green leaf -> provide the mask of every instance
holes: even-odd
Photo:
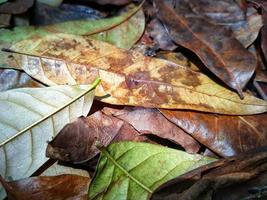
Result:
[[[202,165],[215,161],[214,158],[205,157],[197,154],[194,155],[173,149],[151,144],[132,142],[122,142],[109,145],[106,149],[102,148],[100,159],[95,176],[89,187],[89,199],[112,199],[121,200],[125,199],[132,200],[147,200],[154,190],[163,183],[169,180],[185,173]]]
[[[72,122],[78,117],[87,115],[91,107],[94,95],[94,89],[99,82],[98,78],[92,86],[88,85],[66,86],[58,86],[43,88],[23,88],[6,91],[0,93],[0,174],[7,179],[19,179],[29,176],[39,168],[47,159],[45,156],[47,141],[51,140],[66,124]]]

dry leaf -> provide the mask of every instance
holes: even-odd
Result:
[[[87,200],[87,195],[90,179],[90,178],[82,176],[74,175],[61,175],[48,177],[43,176],[33,177],[22,179],[17,181],[7,182],[0,176],[0,180],[7,192],[9,200],[58,200],[74,199],[77,200]]]
[[[201,113],[197,112],[183,111],[175,111],[165,110],[161,109],[160,112],[164,114],[165,117],[192,136],[194,138],[207,147],[221,156],[226,157],[240,154],[252,149],[261,147],[267,144],[267,130],[265,125],[264,125],[267,120],[267,113],[259,115],[245,116],[229,116],[209,114]]]
[[[167,139],[180,145],[189,153],[194,153],[198,152],[200,147],[198,143],[191,137],[181,129],[177,127],[172,123],[167,120],[157,109],[130,108],[125,108],[125,109],[113,112],[113,116],[114,116],[125,121],[129,123],[137,130],[141,133],[146,134],[152,134],[162,138]]]
[[[81,163],[89,160],[99,153],[97,145],[102,145],[106,146],[112,141],[132,140],[135,141],[145,141],[144,137],[139,136],[138,132],[125,122],[114,117],[106,115],[100,111],[99,111],[85,118],[80,118],[76,120],[76,121],[65,126],[55,138],[49,143],[46,151],[46,155],[51,158],[69,162],[77,163]]]
[[[184,0],[179,0],[175,1],[177,5],[174,10],[161,0],[155,0],[155,3],[158,10],[158,17],[165,25],[172,40],[176,43],[193,51],[211,72],[212,72],[226,84],[238,92],[242,98],[242,90],[250,79],[253,74],[256,67],[256,60],[254,56],[241,45],[232,35],[231,31],[222,27],[211,24],[202,18],[196,17],[191,17],[192,10]]]
[[[101,97],[102,101],[112,104],[178,109],[187,109],[218,113],[239,115],[261,113],[267,111],[267,103],[250,95],[246,94],[242,101],[237,94],[217,84],[206,76],[165,60],[158,59],[144,56],[136,51],[129,51],[120,49],[106,43],[79,36],[62,34],[55,34],[38,39],[26,40],[18,43],[12,47],[12,50],[23,54],[34,55],[31,56],[16,54],[16,61],[28,74],[42,82],[49,85],[87,83],[92,81],[96,76],[102,79],[101,85],[96,89],[96,96]]]
[[[266,151],[246,154],[238,157],[233,157],[226,159],[222,159],[207,165],[200,167],[174,179],[160,186],[153,195],[151,199],[156,200],[166,199],[171,200],[189,200],[210,199],[214,200],[245,199],[265,199],[266,195],[266,182],[267,178],[266,174],[267,168],[267,152]]]

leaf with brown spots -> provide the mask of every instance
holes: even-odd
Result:
[[[195,53],[210,71],[212,72],[226,84],[238,92],[242,98],[242,90],[250,79],[253,74],[256,67],[256,58],[248,51],[232,36],[232,32],[224,27],[215,25],[198,16],[194,16],[192,9],[187,3],[187,1],[181,0],[176,0],[176,5],[175,10],[161,0],[154,0],[158,13],[158,17],[165,25],[172,40],[176,43],[195,52]]]
[[[0,176],[0,181],[4,187],[7,193],[9,200],[30,200],[28,199],[35,200],[56,200],[54,199],[61,200],[69,199],[82,200],[87,200],[87,195],[90,179],[91,178],[77,175],[60,175],[58,176],[44,176],[32,177],[19,180],[15,181],[7,182]]]
[[[73,122],[65,126],[60,132],[48,145],[46,152],[46,156],[51,158],[74,163],[81,163],[89,160],[98,154],[99,152],[97,145],[98,144],[106,146],[112,142],[110,141],[125,141],[123,140],[132,141],[146,141],[145,137],[139,135],[139,133],[131,126],[127,123],[115,117],[110,116],[106,115],[100,111],[98,111],[91,115],[86,118],[80,118]]]
[[[200,148],[199,144],[190,136],[181,129],[176,126],[172,123],[167,120],[157,109],[132,108],[125,108],[125,109],[113,112],[113,116],[114,116],[129,123],[137,130],[142,133],[152,134],[162,138],[167,139],[180,145],[189,153],[197,153]]]
[[[38,80],[49,85],[62,84],[82,84],[89,83],[97,77],[101,78],[101,85],[97,86],[96,95],[102,101],[112,104],[177,109],[187,109],[218,113],[239,115],[261,113],[267,111],[267,102],[256,98],[248,94],[244,94],[244,98],[242,101],[237,94],[219,85],[206,76],[202,74],[165,60],[145,56],[135,51],[131,51],[120,49],[114,46],[100,41],[92,40],[85,36],[79,36],[63,34],[53,34],[40,39],[24,40],[14,45],[10,51],[20,52],[14,55],[19,66],[27,73]]]
[[[261,147],[267,145],[267,130],[265,124],[267,120],[267,113],[259,115],[245,116],[229,116],[209,114],[201,113],[197,112],[183,111],[175,111],[165,110],[161,109],[160,111],[165,117],[188,133],[194,138],[219,155],[225,157],[236,155],[246,152],[252,149]]]

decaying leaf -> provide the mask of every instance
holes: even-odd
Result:
[[[232,35],[231,31],[220,26],[214,25],[204,20],[206,19],[191,16],[192,10],[184,0],[177,0],[175,1],[178,6],[173,9],[161,0],[154,0],[158,11],[158,17],[165,25],[172,40],[176,43],[193,51],[211,72],[212,72],[226,84],[238,92],[242,98],[242,90],[250,79],[253,74],[256,67],[256,58],[241,45]]]
[[[266,150],[262,152],[251,153],[226,159],[222,159],[207,165],[200,167],[174,179],[160,186],[153,195],[151,199],[156,200],[166,199],[173,200],[187,200],[210,199],[214,200],[243,199],[266,199],[267,161],[267,154]]]
[[[90,178],[82,176],[74,175],[60,175],[58,176],[44,176],[32,177],[23,179],[16,181],[6,182],[0,175],[0,180],[7,192],[9,200],[30,200],[28,199],[35,200],[64,200],[68,199],[83,200],[87,200],[87,194]]]
[[[175,111],[165,110],[161,109],[160,112],[164,114],[164,116],[179,127],[181,128],[201,143],[216,153],[221,156],[226,157],[237,155],[244,153],[252,149],[261,147],[267,145],[267,130],[264,124],[267,120],[267,113],[259,115],[243,116],[229,116],[209,114],[197,112],[183,111]]]
[[[177,176],[185,173],[199,166],[215,161],[215,159],[198,155],[199,154],[193,155],[180,151],[156,145],[146,143],[126,142],[120,142],[109,145],[106,149],[101,147],[101,155],[96,174],[89,187],[89,199],[133,199],[144,200],[149,198],[155,188],[156,188],[163,183]]]
[[[245,11],[235,2],[231,0],[219,0],[215,1],[211,0],[194,0],[185,2],[191,7],[193,11],[193,15],[204,19],[210,23],[216,25],[223,26],[229,28],[233,31],[234,36],[246,47],[247,47],[253,43],[257,37],[262,26],[262,21],[261,16],[256,9],[251,6],[246,6]],[[180,4],[176,4],[177,7]]]
[[[4,91],[10,89],[18,88],[23,87],[43,87],[44,85],[38,82],[33,79],[28,75],[24,72],[16,70],[10,69],[0,69],[0,91]]]
[[[46,155],[51,158],[69,162],[77,163],[81,163],[89,160],[95,156],[99,153],[99,151],[96,146],[100,144],[105,146],[109,145],[113,141],[132,140],[141,141],[145,141],[145,137],[139,136],[139,133],[127,123],[121,120],[111,116],[106,115],[100,111],[98,111],[91,115],[86,118],[80,118],[76,120],[76,121],[65,126],[53,140],[49,143],[46,151]]]
[[[0,93],[0,133],[0,174],[5,178],[14,180],[29,176],[43,164],[47,159],[45,156],[46,142],[56,135],[66,124],[71,122],[80,116],[86,116],[90,109],[94,95],[94,89],[99,82],[97,79],[92,86],[88,85],[68,86],[58,86],[43,88],[23,88],[6,91]]]
[[[125,109],[114,112],[113,115],[114,116],[125,121],[129,123],[137,130],[141,133],[152,134],[162,138],[167,139],[180,145],[189,153],[197,153],[200,147],[198,143],[184,131],[170,122],[156,109],[133,108],[125,108]]]
[[[116,16],[109,18],[97,20],[79,20],[69,21],[52,25],[35,27],[33,26],[15,27],[13,30],[3,29],[0,30],[0,48],[9,48],[11,44],[25,39],[36,38],[40,38],[47,35],[58,33],[66,33],[78,35],[90,35],[90,37],[109,42],[121,48],[129,48],[141,37],[145,27],[145,20],[143,12],[141,9],[141,5],[137,6],[130,6],[127,11],[118,16]],[[5,54],[0,51],[0,68],[11,68],[7,63],[8,60],[12,60],[9,56],[11,54]],[[11,66],[16,68],[16,62]],[[125,33],[127,33],[127,37],[125,37]]]
[[[40,39],[24,40],[14,45],[11,50],[19,53],[14,55],[17,64],[31,76],[44,83],[49,85],[62,84],[82,84],[90,82],[96,77],[100,77],[102,81],[100,86],[96,89],[96,95],[103,101],[112,104],[163,108],[201,110],[200,111],[239,115],[261,113],[267,111],[267,103],[248,94],[247,93],[242,101],[237,94],[221,86],[202,74],[188,69],[168,61],[144,56],[140,52],[123,50],[106,43],[79,36],[62,34],[54,34]]]

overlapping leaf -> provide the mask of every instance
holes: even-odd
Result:
[[[176,111],[164,110],[160,110],[164,115],[164,116],[188,133],[193,137],[213,151],[221,156],[225,157],[242,154],[248,151],[255,148],[259,148],[263,146],[267,145],[267,128],[263,125],[266,120],[267,122],[267,114],[256,115],[248,116],[229,116],[209,114],[201,113],[197,112],[183,111]]]
[[[18,43],[12,47],[13,51],[20,52],[20,54],[14,54],[16,62],[24,70],[33,77],[48,85],[63,84],[82,84],[87,83],[99,76],[102,80],[101,86],[97,88],[96,94],[102,101],[113,104],[176,109],[187,109],[226,114],[232,114],[236,115],[261,113],[267,111],[267,103],[250,95],[246,94],[244,99],[242,100],[233,92],[219,85],[201,73],[195,72],[173,63],[163,60],[144,56],[136,51],[129,51],[116,48],[116,47],[100,41],[92,40],[87,37],[81,37],[73,35],[59,34],[55,34],[38,39],[26,40]]]
[[[173,9],[161,0],[154,0],[158,11],[158,18],[164,23],[168,30],[168,32],[174,42],[187,48],[196,53],[196,54],[209,70],[212,72],[226,84],[238,92],[242,97],[242,90],[248,82],[253,74],[256,67],[256,60],[253,55],[246,50],[232,35],[232,32],[222,27],[211,24],[204,19],[190,15],[193,11],[184,0],[177,0],[175,1],[178,6]]]
[[[96,20],[83,20],[69,21],[61,23],[46,26],[34,27],[35,26],[16,27],[12,30],[4,29],[0,30],[0,48],[8,48],[12,44],[19,41],[26,39],[35,38],[40,38],[46,35],[58,33],[66,33],[78,35],[91,35],[91,37],[111,43],[121,48],[130,48],[141,36],[144,30],[145,26],[145,20],[143,12],[141,9],[141,5],[137,6],[130,6],[127,12],[122,13],[121,15],[109,18]],[[0,67],[10,68],[10,66],[4,61],[9,60],[13,60],[9,58],[9,54],[3,54],[3,52],[0,52]],[[11,66],[16,67],[16,63]],[[127,33],[127,37],[125,37],[125,33]]]
[[[89,188],[89,200],[98,199],[133,199],[144,200],[149,198],[153,190],[163,183],[177,176],[185,173],[197,167],[214,161],[215,159],[210,158],[199,155],[194,155],[168,148],[145,143],[125,142],[118,143],[112,144],[106,149],[101,149],[101,155],[96,174]]]
[[[88,85],[74,86],[58,86],[43,88],[24,88],[11,90],[0,93],[0,173],[4,178],[17,179],[29,176],[43,164],[47,159],[45,156],[46,143],[53,137],[68,123],[83,115],[86,116],[90,109],[93,99],[94,93],[93,91],[99,80],[97,80],[92,86]]]

